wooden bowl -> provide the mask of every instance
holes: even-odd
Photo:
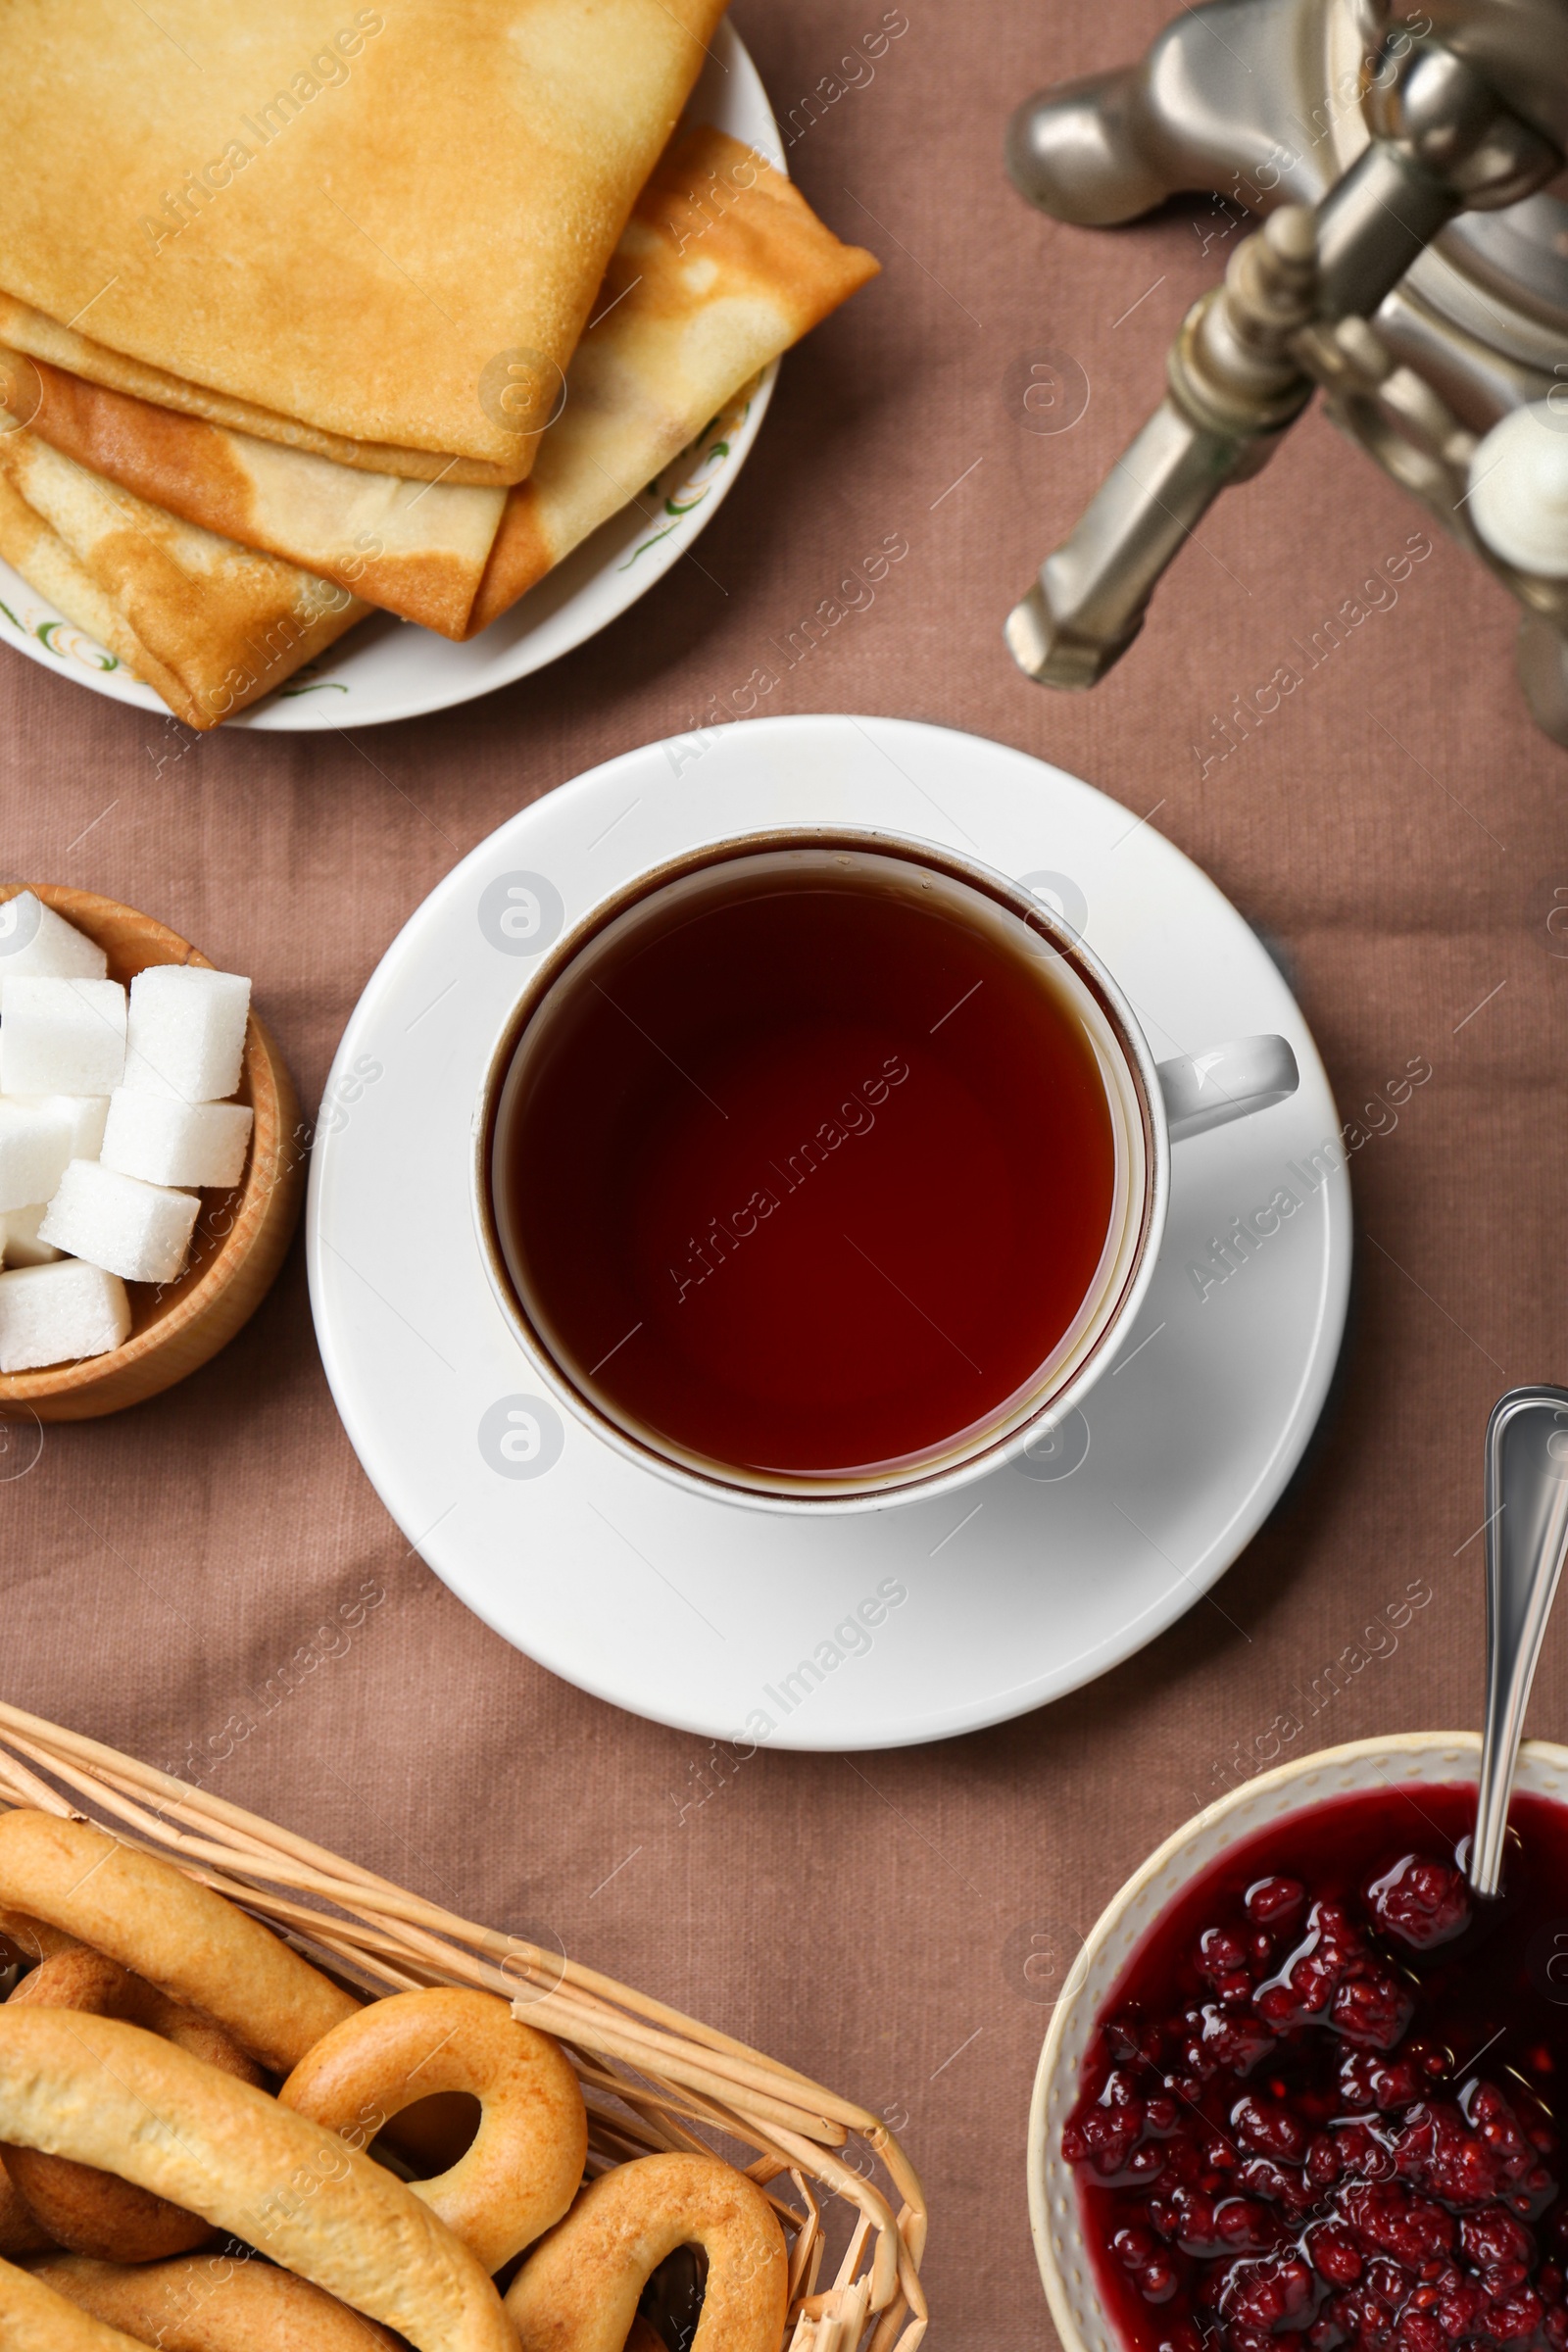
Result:
[[[132,1314],[131,1336],[118,1348],[102,1355],[0,1378],[0,1416],[18,1418],[6,1408],[22,1406],[47,1422],[94,1418],[135,1404],[175,1384],[216,1354],[254,1312],[278,1272],[303,1204],[307,1165],[296,1091],[278,1051],[253,1009],[248,1019],[241,1081],[235,1100],[254,1109],[254,1127],[244,1178],[232,1191],[204,1191],[186,1270],[169,1285],[126,1284]],[[213,968],[206,958],[162,923],[96,894],[41,884],[0,886],[0,904],[26,888],[98,944],[108,956],[108,976],[126,985],[145,967],[172,963]]]

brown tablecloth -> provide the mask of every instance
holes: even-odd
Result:
[[[1158,599],[1141,645],[1094,696],[1048,695],[1019,678],[998,638],[1004,612],[1154,399],[1173,323],[1221,260],[1183,212],[1114,235],[1066,229],[1029,214],[1004,181],[999,143],[1011,104],[1039,82],[1117,61],[1158,28],[1160,4],[906,0],[907,28],[792,148],[792,170],[832,225],[880,253],[885,274],[792,358],[747,473],[689,562],[598,641],[549,671],[467,710],[359,736],[190,735],[0,654],[0,805],[7,874],[92,887],[161,915],[225,967],[245,971],[312,1103],[348,1012],[388,940],[453,861],[524,803],[610,754],[685,728],[888,532],[906,533],[910,557],[780,685],[772,708],[905,714],[979,731],[1049,757],[1155,819],[1282,949],[1346,1112],[1420,1054],[1435,1075],[1353,1164],[1359,1264],[1348,1352],[1326,1429],[1287,1502],[1206,1606],[1105,1680],[1015,1725],[943,1745],[848,1760],[760,1752],[720,1795],[683,1814],[705,1744],[612,1711],[517,1656],[445,1592],[379,1507],[337,1420],[315,1348],[298,1246],[272,1298],[227,1353],[178,1391],[105,1423],[51,1429],[36,1468],[0,1488],[0,1693],[175,1768],[275,1676],[294,1685],[210,1785],[496,1925],[549,1920],[576,1952],[887,2111],[925,2176],[934,2214],[928,2273],[940,2345],[1013,2352],[1051,2337],[1026,2230],[1023,2126],[1046,2009],[1027,1992],[1014,1931],[1046,1918],[1082,1930],[1148,1848],[1256,1755],[1296,1688],[1361,1643],[1305,1742],[1478,1720],[1482,1624],[1480,1446],[1488,1406],[1510,1382],[1564,1377],[1565,963],[1549,953],[1544,913],[1568,870],[1568,757],[1533,731],[1511,683],[1512,607],[1446,542],[1240,750],[1202,769],[1211,722],[1422,525],[1422,515],[1314,416],[1256,483],[1221,504]],[[883,17],[880,6],[741,0],[737,18],[783,116]],[[1015,364],[1047,346],[1070,352],[1089,380],[1088,413],[1064,435],[1021,428]],[[1560,1733],[1568,1680],[1560,1633],[1541,1671],[1532,1723]],[[1434,1593],[1396,1640],[1361,1633],[1416,1578]],[[367,1587],[387,1594],[343,1643],[317,1631]]]

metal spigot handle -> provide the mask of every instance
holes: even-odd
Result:
[[[1290,355],[1289,335],[1310,316],[1339,316],[1351,307],[1374,310],[1424,245],[1460,206],[1458,196],[1409,168],[1392,149],[1374,142],[1313,213],[1285,207],[1237,250],[1223,289],[1194,306],[1171,353],[1168,395],[1115,465],[1070,536],[1048,560],[1004,625],[1009,650],[1026,675],[1060,689],[1097,684],[1134,641],[1160,577],[1222,490],[1259,470],[1309,396],[1311,385]],[[1274,299],[1294,270],[1301,302],[1295,318]],[[1275,365],[1264,372],[1247,363],[1267,356]],[[1301,272],[1311,257],[1310,294]]]
[[[1237,249],[1223,285],[1200,299],[1188,315],[1169,359],[1167,397],[1114,466],[1069,539],[1052,554],[1004,625],[1007,643],[1020,667],[1043,684],[1074,689],[1095,685],[1137,636],[1154,586],[1221,490],[1256,470],[1308,396],[1310,386],[1287,349],[1290,335],[1312,315],[1316,270],[1313,218],[1301,208],[1286,207]]]
[[[1499,1892],[1509,1798],[1530,1690],[1568,1544],[1568,1389],[1533,1386],[1509,1391],[1495,1404],[1487,1431],[1485,1476],[1488,1686],[1476,1826],[1467,1874],[1477,1896],[1492,1897]]]
[[[1222,488],[1258,470],[1310,395],[1311,383],[1297,358],[1299,330],[1312,320],[1371,315],[1444,224],[1462,209],[1511,203],[1544,181],[1563,160],[1549,141],[1510,110],[1461,57],[1434,40],[1415,42],[1387,89],[1375,80],[1367,96],[1372,142],[1312,213],[1288,206],[1238,249],[1223,288],[1195,306],[1171,349],[1166,400],[1123,455],[1070,536],[1047,561],[1005,623],[1007,643],[1020,668],[1043,684],[1077,689],[1098,683],[1137,636],[1154,586]]]
[[[1142,628],[1152,591],[1222,488],[1240,476],[1250,453],[1245,438],[1204,429],[1167,398],[1113,466],[1070,538],[1051,555],[1004,625],[1007,645],[1020,668],[1041,683],[1062,688],[1092,687],[1124,653]]]

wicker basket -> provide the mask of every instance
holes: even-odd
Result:
[[[729,2037],[549,1949],[466,1921],[277,1827],[113,1749],[0,1703],[0,1807],[20,1805],[92,1821],[132,1846],[160,1856],[272,1924],[301,1953],[371,1996],[440,1984],[475,1986],[508,1996],[519,2016],[560,2037],[581,2080],[589,2116],[591,2173],[652,2151],[720,2152],[766,2189],[790,2243],[788,2352],[913,2352],[926,2329],[926,2305],[919,2276],[927,2220],[919,2180],[893,2136],[874,2115]],[[847,2234],[829,2285],[820,2284],[827,2254]]]

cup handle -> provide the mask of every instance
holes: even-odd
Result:
[[[1156,1065],[1171,1138],[1173,1144],[1279,1103],[1294,1095],[1299,1084],[1298,1066],[1289,1042],[1275,1033],[1233,1040],[1198,1055],[1182,1055]]]

